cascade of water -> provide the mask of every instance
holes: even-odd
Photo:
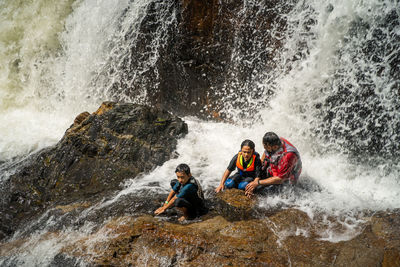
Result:
[[[300,190],[299,194],[267,197],[262,205],[280,205],[284,203],[297,206],[308,213],[311,218],[316,216],[315,212],[327,211],[339,218],[344,214],[344,218],[339,219],[339,223],[347,229],[344,234],[320,233],[331,241],[345,240],[352,237],[352,233],[357,233],[359,224],[357,213],[362,210],[377,210],[399,207],[398,197],[400,192],[398,156],[398,141],[399,103],[396,51],[400,51],[398,9],[395,2],[387,1],[346,1],[340,2],[300,1],[288,15],[288,28],[284,50],[281,54],[280,73],[273,81],[277,93],[270,103],[270,107],[261,112],[266,129],[274,129],[297,145],[302,154],[304,166],[303,174],[318,186],[314,192]]]
[[[43,0],[36,3],[20,5],[13,1],[2,1],[1,36],[0,56],[2,67],[0,91],[1,99],[0,105],[1,119],[0,124],[2,135],[0,139],[0,161],[6,161],[18,156],[24,155],[55,143],[73,120],[74,116],[85,110],[93,111],[102,101],[113,99],[132,101],[143,100],[146,92],[135,91],[135,98],[129,100],[118,83],[144,83],[140,73],[149,71],[157,59],[157,51],[164,41],[163,32],[174,20],[174,15],[163,18],[165,6],[159,1],[133,1],[120,0],[118,4],[105,1],[63,1],[58,4]],[[135,51],[143,41],[139,31],[142,21],[150,11],[156,13],[155,20],[162,22],[159,30],[146,36],[146,40],[150,38],[152,42],[145,47],[146,51],[139,60],[130,58],[131,50]],[[122,65],[129,65],[132,60],[136,62],[134,69],[124,69]]]
[[[398,30],[400,26],[397,5],[390,1],[359,1],[331,3],[307,1],[299,3],[288,16],[289,23],[284,51],[281,55],[280,74],[274,82],[279,93],[271,104],[272,112],[278,116],[282,115],[291,120],[295,130],[315,140],[314,144],[318,153],[335,150],[336,153],[348,154],[358,162],[376,163],[383,158],[386,163],[398,157],[399,134],[397,130],[400,122],[399,104],[398,53],[400,46]]]
[[[245,1],[241,18],[243,27],[239,27],[233,55],[235,64],[231,69],[232,88],[244,87],[250,94],[242,96],[226,85],[225,100],[231,101],[226,111],[235,116],[239,113],[235,104],[262,93],[269,100],[255,102],[261,120],[248,127],[185,118],[189,125],[189,135],[179,142],[177,150],[181,156],[166,163],[149,174],[127,183],[126,188],[104,206],[116,201],[121,195],[139,192],[144,189],[169,190],[168,183],[176,165],[182,162],[187,162],[207,190],[216,186],[231,157],[237,151],[242,140],[249,138],[256,142],[256,149],[261,152],[261,137],[267,131],[272,130],[292,141],[301,152],[304,165],[303,180],[296,191],[267,197],[260,203],[262,207],[294,206],[308,213],[311,217],[330,224],[324,212],[337,216],[338,220],[348,231],[339,236],[330,231],[321,234],[322,238],[333,241],[346,240],[358,231],[358,211],[391,209],[400,207],[400,189],[397,160],[399,156],[399,95],[398,58],[400,47],[399,11],[394,1],[324,1],[308,0],[291,3],[292,10],[280,18],[288,21],[285,30],[275,28],[273,34],[283,42],[283,50],[273,59],[275,70],[263,72],[263,35],[257,35],[250,49],[241,49],[244,43],[252,41],[244,32],[255,25],[247,21],[253,13],[268,11],[256,1]],[[176,12],[173,5],[167,1],[135,1],[121,0],[116,4],[109,1],[62,1],[56,4],[43,0],[33,7],[27,4],[15,6],[12,1],[1,1],[0,55],[2,72],[0,78],[0,132],[0,160],[5,161],[55,143],[76,114],[86,109],[95,109],[102,100],[115,99],[140,102],[148,92],[123,92],[123,86],[129,84],[130,89],[147,82],[154,90],[158,82],[156,63],[159,49],[168,41],[168,28],[176,25]],[[138,31],[147,13],[154,22],[155,31],[144,36]],[[373,161],[377,155],[387,161],[378,161],[376,166],[354,162],[354,152]],[[47,263],[61,248],[55,248],[37,264]],[[254,75],[240,81],[242,70],[254,68]],[[154,80],[147,80],[141,74],[148,71],[154,73]],[[37,256],[36,251],[29,251],[20,257]],[[143,46],[145,38],[151,40],[151,45]],[[142,57],[132,58],[140,55],[132,50],[143,51]],[[45,241],[42,249],[54,243]],[[43,15],[35,16],[29,14],[36,11]],[[159,182],[158,188],[151,184],[155,181]],[[11,34],[13,27],[17,28],[16,34]],[[44,41],[38,37],[48,36]],[[30,262],[21,259],[21,264]],[[36,23],[27,24],[28,20]]]
[[[44,0],[21,4],[21,1],[0,1],[0,8],[0,102],[0,162],[11,159],[16,156],[20,156],[52,144],[55,140],[54,136],[59,137],[65,129],[66,121],[44,111],[48,105],[43,101],[46,96],[41,90],[46,91],[48,86],[48,77],[46,73],[50,70],[45,62],[57,53],[60,45],[57,38],[58,34],[63,28],[65,18],[72,10],[72,0],[56,2]]]

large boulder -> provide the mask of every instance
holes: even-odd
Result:
[[[230,190],[225,190],[216,194],[216,196],[212,198],[210,202],[210,206],[212,207],[211,212],[221,216],[230,221],[245,220],[257,217],[256,199],[250,199],[246,197],[243,190],[235,189],[228,189]]]
[[[327,221],[309,217],[305,212],[292,208],[278,210],[271,214],[257,212],[257,200],[243,197],[243,191],[235,190],[227,190],[210,198],[212,202],[218,202],[210,212],[199,220],[180,223],[174,220],[166,220],[165,216],[137,215],[111,215],[109,220],[103,223],[86,235],[78,233],[55,230],[41,237],[42,242],[53,239],[62,240],[69,235],[68,242],[62,243],[62,248],[58,250],[50,266],[77,266],[82,264],[86,266],[286,266],[290,265],[299,266],[400,266],[400,238],[398,231],[400,224],[400,210],[375,213],[368,217],[363,218],[364,222],[359,229],[359,233],[349,240],[333,242],[321,239],[321,232],[333,230]],[[13,254],[22,253],[30,246],[21,249],[21,244],[27,243],[27,239],[21,238],[0,245],[0,256],[11,261],[5,261],[13,265]],[[78,205],[57,206],[60,213],[82,208]],[[229,210],[241,218],[232,220]],[[222,216],[218,214],[222,210]]]
[[[263,218],[235,221],[231,222],[218,215],[206,220],[189,224],[179,224],[168,222],[149,216],[143,216],[135,218],[130,216],[115,218],[107,223],[96,232],[82,240],[78,240],[61,251],[59,257],[79,259],[90,265],[133,266],[284,266],[292,265],[297,266],[400,266],[400,253],[398,229],[399,213],[394,214],[382,213],[372,217],[365,223],[365,227],[358,236],[348,241],[334,242],[324,241],[313,235],[313,231],[322,225],[315,225],[305,212],[294,209],[280,210],[275,215]],[[296,228],[306,230],[310,234],[301,234]],[[383,233],[380,227],[385,227]],[[98,235],[104,237],[99,240]]]
[[[46,149],[33,156],[22,170],[10,177],[3,189],[3,196],[1,205],[0,238],[10,234],[24,221],[43,212],[48,207],[57,205],[62,206],[68,205],[77,201],[88,203],[99,199],[116,190],[121,189],[125,180],[134,178],[140,173],[150,171],[156,167],[161,165],[172,156],[177,144],[177,139],[185,135],[188,131],[187,126],[181,119],[163,110],[132,104],[105,102],[97,111],[92,114],[85,112],[79,115],[59,143],[52,147]]]

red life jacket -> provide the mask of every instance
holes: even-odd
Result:
[[[283,156],[287,154],[288,153],[295,153],[298,159],[296,164],[292,170],[291,174],[289,180],[290,178],[291,183],[296,183],[300,175],[302,168],[302,164],[299,152],[298,151],[290,142],[283,138],[279,138],[281,139],[282,147],[272,155],[269,154],[266,150],[264,151],[265,159],[263,165],[263,169],[267,168],[266,172],[269,172],[272,176],[272,169],[277,168],[279,163]]]
[[[248,166],[243,166],[244,160],[242,153],[243,152],[239,152],[237,157],[236,166],[239,170],[241,172],[247,172],[254,171],[255,169],[255,164],[256,156],[254,152],[250,161],[247,165]]]

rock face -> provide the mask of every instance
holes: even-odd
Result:
[[[275,67],[274,57],[276,57],[277,50],[281,48],[282,38],[273,34],[273,28],[277,27],[284,31],[286,21],[281,19],[281,15],[286,13],[292,6],[286,2],[284,6],[280,1],[270,0],[254,3],[246,1],[225,1],[209,0],[203,1],[181,0],[179,21],[176,42],[173,46],[168,47],[168,58],[160,68],[163,79],[162,92],[168,92],[175,91],[178,98],[189,100],[189,103],[197,103],[188,109],[183,107],[178,109],[187,112],[196,112],[205,107],[204,112],[218,118],[218,112],[228,101],[230,105],[236,106],[240,104],[241,108],[246,109],[251,107],[253,103],[246,105],[247,101],[243,101],[243,97],[247,96],[254,100],[261,98],[265,101],[267,96],[266,92],[252,90],[248,88],[257,88],[260,72],[267,72]],[[173,99],[162,93],[161,98],[164,105],[171,106]],[[221,97],[230,98],[221,103]],[[174,77],[175,83],[166,77]],[[231,90],[236,93],[231,95]]]
[[[67,205],[76,201],[89,201],[100,198],[107,194],[121,188],[121,183],[127,179],[132,179],[140,173],[149,171],[162,164],[172,156],[177,143],[177,138],[184,136],[188,131],[187,126],[181,119],[165,111],[138,105],[106,102],[93,114],[85,112],[79,115],[58,144],[39,153],[31,158],[31,162],[18,173],[10,177],[3,192],[4,197],[1,205],[0,238],[9,235],[24,221],[43,212],[48,207],[56,205]]]
[[[178,114],[219,117],[219,111],[228,102],[232,105],[240,104],[241,109],[253,107],[253,102],[244,107],[248,101],[243,101],[244,98],[263,99],[265,103],[269,92],[250,90],[256,88],[262,74],[274,68],[277,51],[282,47],[282,35],[273,33],[277,27],[284,32],[286,24],[284,16],[291,8],[291,3],[272,0],[251,3],[247,1],[187,0],[155,0],[147,8],[146,15],[138,26],[140,33],[129,31],[125,37],[126,40],[135,40],[130,49],[117,70],[112,69],[107,75],[118,73],[124,73],[114,84],[114,88],[124,88],[123,94],[133,97],[146,87],[149,102]],[[155,53],[158,60],[153,64],[144,63],[154,58]],[[138,70],[146,69],[135,76],[131,77]],[[162,33],[162,41],[156,33]],[[229,97],[225,103],[221,97]],[[160,43],[159,47],[155,47],[153,43]]]
[[[392,214],[377,214],[368,219],[361,234],[351,240],[334,243],[319,240],[316,231],[319,226],[312,223],[311,219],[305,213],[295,209],[280,210],[272,216],[230,222],[221,216],[215,216],[204,221],[187,224],[179,224],[168,222],[149,216],[134,217],[128,216],[115,218],[103,226],[98,232],[63,249],[58,257],[74,258],[84,260],[86,264],[98,266],[108,265],[117,266],[274,266],[400,266],[400,237],[397,231],[400,227],[399,212]],[[87,242],[89,240],[99,240],[95,236],[108,236],[98,241]],[[298,229],[304,229],[303,234],[299,234]],[[246,206],[248,202],[237,201]]]

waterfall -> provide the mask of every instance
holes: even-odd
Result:
[[[400,79],[399,75],[400,35],[400,13],[397,1],[383,0],[322,1],[312,0],[283,2],[274,9],[281,11],[277,20],[285,21],[284,27],[273,24],[269,33],[257,31],[260,22],[252,21],[252,17],[267,14],[271,9],[258,1],[244,0],[237,22],[229,72],[223,83],[212,89],[220,92],[220,101],[226,105],[222,110],[233,123],[209,121],[189,116],[184,118],[189,126],[189,134],[179,141],[177,151],[180,156],[167,162],[150,173],[127,182],[125,188],[103,206],[119,201],[121,196],[147,190],[169,191],[169,180],[177,164],[185,162],[190,165],[193,175],[201,181],[204,189],[211,190],[216,187],[231,158],[238,150],[243,139],[252,139],[256,144],[256,151],[262,152],[261,138],[266,131],[273,131],[286,138],[298,148],[302,156],[303,172],[299,188],[279,195],[265,197],[260,202],[260,207],[295,207],[306,212],[311,218],[328,225],[330,216],[335,216],[346,231],[334,233],[335,224],[320,233],[321,239],[335,241],[348,240],[359,232],[363,210],[375,211],[400,208],[400,167],[398,163],[400,150]],[[157,67],[161,51],[173,38],[179,23],[179,6],[173,1],[149,0],[127,0],[111,1],[101,0],[57,1],[39,0],[30,2],[3,0],[0,4],[0,168],[3,181],[16,170],[21,159],[32,153],[56,143],[78,113],[87,110],[93,112],[103,100],[112,100],[147,103],[147,96],[159,90],[160,78]],[[0,265],[12,262],[27,266],[33,261],[38,265],[47,265],[62,247],[89,233],[95,226],[88,224],[79,229],[66,229],[59,237],[44,236],[46,225],[9,261],[0,261]],[[273,36],[281,43],[275,47],[265,40],[266,36]],[[52,225],[58,218],[46,218],[40,223]],[[144,26],[151,26],[152,31],[143,32]],[[266,57],[266,52],[276,54],[273,58]]]

